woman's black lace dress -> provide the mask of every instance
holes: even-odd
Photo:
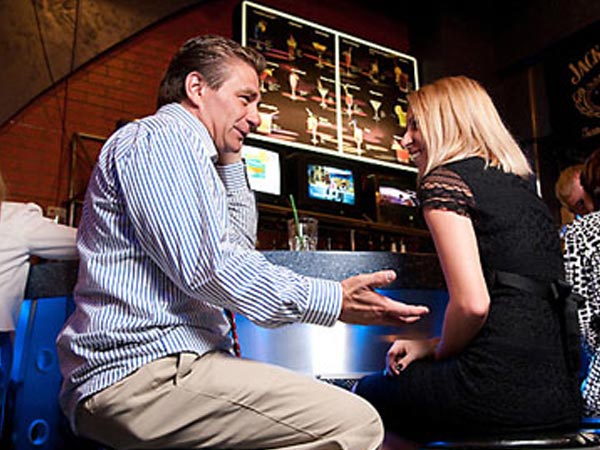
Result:
[[[418,440],[500,434],[505,435],[538,430],[575,428],[579,425],[581,404],[576,376],[567,369],[560,334],[559,320],[549,301],[510,287],[490,286],[491,304],[488,319],[480,332],[464,352],[456,357],[442,361],[422,360],[412,363],[397,377],[386,377],[380,373],[364,378],[357,387],[356,392],[370,401],[383,417],[386,427],[405,437]],[[489,167],[479,158],[471,158],[437,168],[421,180],[420,195],[422,207],[449,210],[471,218],[477,237],[481,261],[487,276],[492,270],[511,272],[546,281],[563,277],[563,263],[557,231],[544,203],[536,194],[531,183],[517,176]]]

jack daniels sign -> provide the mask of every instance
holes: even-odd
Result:
[[[600,147],[600,22],[596,22],[558,44],[546,60],[545,71],[550,107],[550,115],[553,131],[564,145],[566,159],[572,162],[581,162],[594,150]]]

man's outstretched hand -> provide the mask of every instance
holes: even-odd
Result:
[[[342,310],[339,319],[340,321],[351,324],[374,325],[401,325],[415,322],[425,315],[429,313],[429,309],[425,306],[410,305],[390,299],[378,293],[374,289],[388,285],[397,277],[393,270],[385,270],[369,274],[357,275],[346,279],[341,282],[343,290]]]

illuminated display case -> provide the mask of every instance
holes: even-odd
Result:
[[[395,50],[383,47],[280,11],[245,0],[241,5],[241,42],[261,52],[267,60],[267,68],[261,79],[262,102],[260,109],[262,124],[253,136],[259,140],[277,143],[291,147],[325,153],[414,172],[414,167],[399,142],[406,128],[407,93],[418,87],[417,62],[415,58]]]

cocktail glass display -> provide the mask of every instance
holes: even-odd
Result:
[[[352,59],[352,47],[349,47],[347,50],[343,51],[344,60],[344,64],[346,69],[346,75],[348,76],[350,75],[350,71]]]
[[[259,20],[255,25],[254,29],[254,33],[255,45],[258,50],[261,50],[262,46],[261,39],[262,39],[267,27],[267,23],[263,20]]]
[[[322,56],[325,51],[326,51],[327,47],[327,46],[318,42],[312,42],[313,47],[317,53],[318,57],[318,61],[316,65],[316,67],[320,68],[324,67],[322,60]]]
[[[290,60],[294,60],[296,51],[297,43],[293,35],[290,35],[286,42],[287,42],[288,50],[288,59]]]
[[[273,75],[273,69],[271,68],[265,68],[261,74],[260,79],[260,91],[264,93],[264,92],[268,92],[265,86],[265,80]]]
[[[371,80],[375,83],[379,83],[379,64],[377,60],[373,60],[370,64],[369,76]]]
[[[297,98],[296,94],[296,90],[298,85],[299,80],[299,76],[296,72],[292,71],[289,76],[289,81],[291,92],[291,97],[294,101]]]
[[[329,92],[329,89],[322,84],[320,80],[318,80],[318,84],[317,89],[321,97],[320,107],[324,109],[327,108],[327,104],[325,101],[326,97]]]
[[[408,164],[410,161],[410,156],[408,150],[403,147],[400,142],[401,138],[394,136],[392,146],[392,150],[396,156],[396,160],[401,163]]]
[[[363,142],[364,136],[364,134],[363,129],[359,128],[356,122],[356,120],[351,121],[351,125],[353,129],[353,138],[356,144],[357,154],[360,155],[362,154],[362,150],[361,146]]]
[[[353,96],[349,89],[348,85],[344,85],[344,89],[345,93],[344,99],[346,106],[347,113],[350,119],[352,118],[353,108],[354,101]]]
[[[273,118],[278,112],[277,110],[270,112],[265,112],[259,111],[259,115],[261,119],[261,123],[256,130],[259,133],[268,135],[271,134],[273,126]]]
[[[376,123],[380,121],[379,110],[382,104],[381,100],[371,99],[369,101],[374,111],[373,119]]]
[[[397,105],[394,107],[394,111],[397,117],[399,122],[399,126],[403,128],[406,128],[407,124],[407,119],[406,117],[407,115],[401,105]]]
[[[318,142],[317,136],[318,124],[318,117],[313,114],[307,107],[306,110],[308,115],[306,120],[306,124],[307,130],[311,135],[311,143],[315,146]]]

